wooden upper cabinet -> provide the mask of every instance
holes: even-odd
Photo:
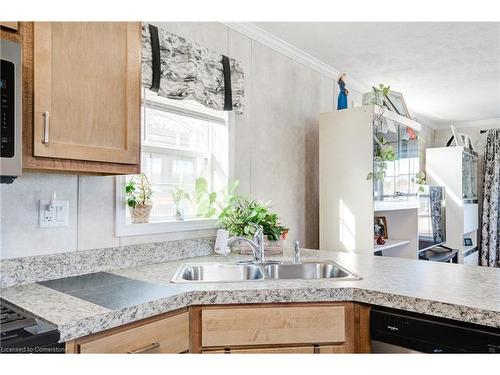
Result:
[[[141,49],[140,23],[112,22],[35,22],[34,27],[33,43],[34,75],[34,107],[33,156],[37,157],[136,165],[139,163],[140,145]]]

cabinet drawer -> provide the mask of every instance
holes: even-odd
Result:
[[[188,350],[189,346],[189,315],[186,311],[177,315],[172,316],[153,322],[127,329],[122,330],[116,333],[110,333],[109,335],[83,341],[78,344],[80,353],[180,353]]]
[[[345,313],[344,306],[315,306],[307,307],[301,306],[299,307],[260,307],[212,309],[204,309],[201,314],[202,346],[207,347],[221,346],[223,347],[243,345],[259,345],[321,343],[345,342]]]

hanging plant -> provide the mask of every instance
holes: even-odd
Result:
[[[390,87],[391,86],[386,86],[383,84],[379,84],[378,88],[374,86],[372,87],[372,91],[371,91],[367,93],[363,94],[363,105],[370,104],[374,104],[378,105],[382,107],[384,102],[384,97],[389,93]]]
[[[379,140],[376,136],[374,136],[375,141],[374,170],[367,175],[367,180],[373,179],[377,181],[384,181],[386,173],[387,167],[387,161],[396,161],[396,153],[391,145],[382,136]]]
[[[426,175],[425,171],[421,170],[415,176],[415,181],[419,186],[418,192],[425,192],[424,185],[427,185],[426,176]]]

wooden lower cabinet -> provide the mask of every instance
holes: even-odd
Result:
[[[202,340],[202,347],[247,345],[272,345],[300,343],[335,342],[341,343],[345,341],[345,313],[346,307],[342,305],[318,305],[314,306],[291,306],[269,307],[206,308],[201,310]]]
[[[191,331],[190,352],[195,353],[345,353],[370,352],[369,324],[365,321],[369,318],[369,307],[351,302],[340,302],[338,303],[298,303],[209,306],[195,306],[190,308]],[[368,331],[362,333],[358,330],[361,328]]]
[[[369,316],[369,306],[348,302],[337,303],[297,303],[273,304],[195,306],[122,326],[66,343],[66,352],[71,353],[181,353],[185,352],[209,354],[261,354],[282,353],[299,354],[370,353]]]
[[[0,26],[2,27],[13,31],[17,31],[19,27],[18,22],[14,21],[0,21]]]
[[[113,329],[104,332],[78,339],[66,344],[66,353],[127,353],[131,354],[152,353],[180,353],[188,351],[189,345],[189,315],[186,309],[179,312],[171,313]]]

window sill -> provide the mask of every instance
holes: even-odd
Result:
[[[218,229],[217,219],[207,219],[197,218],[195,219],[176,220],[164,221],[155,221],[148,223],[133,224],[129,222],[117,223],[116,230],[116,236],[120,237],[125,236],[143,235],[152,234],[170,233],[177,232],[202,230],[211,229]]]

